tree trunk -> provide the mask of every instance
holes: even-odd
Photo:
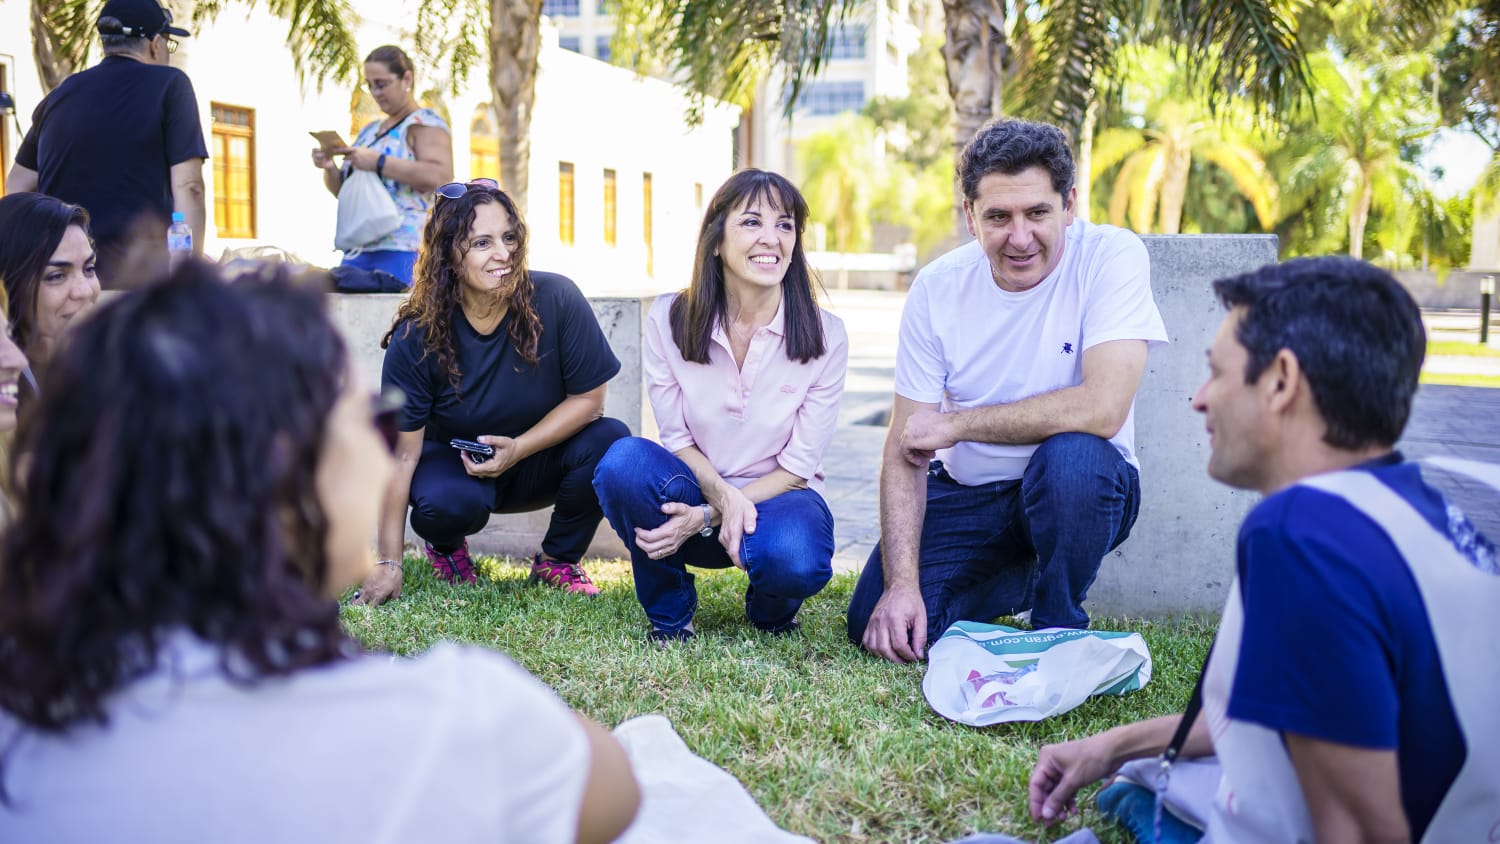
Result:
[[[1349,224],[1350,246],[1349,252],[1350,256],[1356,259],[1362,259],[1363,239],[1373,199],[1373,180],[1370,173],[1361,170],[1359,197],[1355,206],[1351,211]]]
[[[33,56],[44,95],[52,90],[78,68],[62,48],[62,37],[49,20],[49,13],[54,3],[47,0],[31,0],[31,28],[33,39]]]
[[[1164,234],[1179,234],[1187,186],[1191,165],[1191,146],[1183,139],[1166,138],[1167,147],[1164,153],[1165,172],[1161,189],[1159,217],[1160,232]]]
[[[530,142],[530,127],[534,102],[540,44],[540,14],[543,0],[492,0],[489,36],[490,77],[499,127],[499,150],[502,186],[524,212],[528,203]]]
[[[943,0],[946,40],[943,49],[949,89],[954,105],[954,154],[956,162],[963,149],[984,123],[1001,113],[1005,55],[1004,8],[1000,0]],[[955,181],[956,229],[960,240],[967,239],[961,209],[963,198],[961,187]]]
[[[1085,219],[1089,219],[1091,211],[1091,196],[1092,140],[1097,126],[1098,108],[1097,100],[1091,96],[1078,139],[1078,153],[1076,157],[1075,184],[1077,189],[1075,213]]]

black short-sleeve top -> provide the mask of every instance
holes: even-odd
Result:
[[[553,273],[530,272],[534,290],[532,302],[542,324],[535,365],[525,361],[508,335],[514,313],[507,313],[491,334],[479,335],[457,307],[453,314],[453,341],[460,372],[459,391],[455,391],[435,355],[424,356],[422,328],[409,320],[397,324],[384,358],[382,385],[399,387],[408,396],[400,420],[401,431],[425,430],[425,440],[445,442],[453,438],[472,439],[480,435],[519,436],[531,428],[569,395],[583,394],[606,383],[618,373],[622,365],[611,349],[586,298],[570,279]]]

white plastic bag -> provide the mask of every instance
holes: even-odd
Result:
[[[344,182],[338,194],[338,210],[335,246],[338,250],[348,251],[360,248],[374,242],[396,230],[402,222],[401,213],[381,180],[373,171],[355,170]]]
[[[667,719],[659,715],[645,715],[623,722],[612,732],[623,746],[641,788],[642,800],[636,819],[615,844],[679,844],[683,842],[714,842],[718,844],[814,844],[810,838],[794,835],[778,828],[737,780],[727,772],[691,752]]]
[[[1014,721],[1033,721],[1071,710],[1092,694],[1118,694],[1142,688],[1150,681],[1152,662],[1147,646],[1140,634],[1055,628],[1033,631],[969,622],[955,622],[929,650],[923,692],[933,709],[951,720],[978,726]]]

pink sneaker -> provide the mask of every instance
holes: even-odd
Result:
[[[599,588],[592,583],[580,564],[544,558],[538,553],[534,558],[529,579],[534,582],[540,582],[563,590],[570,593],[592,596],[599,594]]]
[[[467,540],[459,548],[447,554],[439,553],[429,544],[424,545],[426,552],[437,578],[452,585],[462,582],[474,585],[477,581],[477,574],[468,553]]]

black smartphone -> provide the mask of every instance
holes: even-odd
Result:
[[[494,448],[489,445],[467,440],[455,438],[450,441],[451,446],[465,453],[472,463],[483,463],[494,455]]]

